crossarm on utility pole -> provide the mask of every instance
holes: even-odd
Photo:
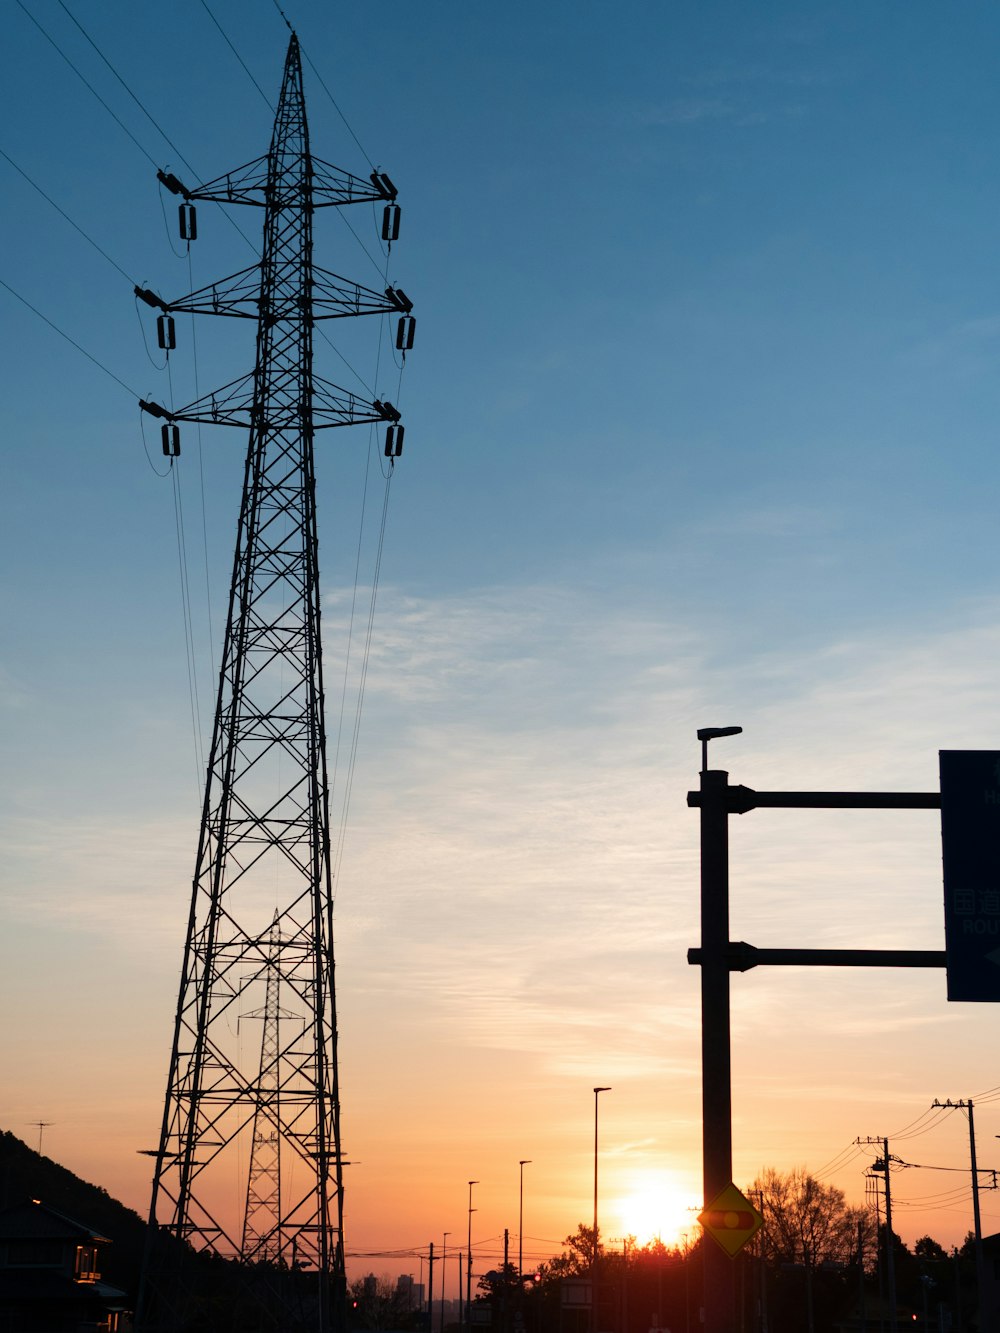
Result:
[[[830,949],[758,948],[742,941],[730,941],[726,953],[729,970],[743,972],[758,966],[910,967],[946,967],[946,953],[942,950],[844,949]],[[691,948],[686,955],[690,965],[702,965],[704,952],[699,948]]]
[[[941,805],[940,792],[760,792],[741,784],[734,784],[727,787],[729,813],[743,814],[757,808],[923,809],[939,809]],[[702,791],[688,791],[687,806],[698,808],[702,802]]]

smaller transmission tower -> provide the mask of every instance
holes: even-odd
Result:
[[[281,1121],[280,1101],[282,1084],[279,1019],[301,1021],[301,1015],[280,1008],[278,1001],[280,970],[280,921],[275,912],[268,946],[269,956],[265,981],[265,1007],[245,1015],[242,1019],[262,1019],[263,1023],[258,1081],[259,1100],[255,1109],[241,1254],[245,1260],[279,1262],[282,1252],[280,1232],[281,1220],[281,1137],[274,1126]]]
[[[138,1315],[141,1333],[178,1333],[190,1326],[289,1333],[342,1333],[345,1321],[343,1198],[328,788],[320,620],[314,433],[325,428],[385,422],[387,457],[399,456],[402,437],[398,411],[385,401],[366,402],[313,373],[313,337],[315,321],[376,314],[397,317],[396,347],[405,352],[414,338],[410,301],[396,288],[374,291],[312,264],[315,209],[381,203],[384,241],[397,236],[400,215],[393,183],[379,171],[364,180],[311,156],[298,41],[291,36],[270,148],[265,156],[191,190],[161,171],[160,182],[180,196],[181,237],[195,236],[194,200],[253,206],[264,212],[261,263],[174,301],[137,287],[138,297],[159,311],[160,345],[174,347],[174,312],[222,315],[256,321],[256,356],[253,372],[178,410],[143,401],[142,409],[162,419],[164,453],[179,453],[179,421],[242,426],[249,434],[228,613],[163,1118],[153,1180],[149,1237]],[[263,1019],[262,1044],[249,1050],[239,1021],[252,1016]]]

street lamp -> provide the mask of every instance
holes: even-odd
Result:
[[[519,1204],[519,1255],[518,1270],[519,1278],[523,1277],[523,1167],[527,1164],[531,1164],[532,1159],[519,1159],[520,1177]]]
[[[445,1295],[447,1238],[451,1233],[447,1231],[443,1233],[442,1261],[441,1280],[441,1308],[439,1326],[440,1333],[444,1333],[445,1319]]]
[[[726,727],[710,727],[697,729],[697,738],[702,744],[702,771],[708,771],[708,742],[713,739],[726,737],[741,734],[743,730],[741,726],[730,726]]]
[[[471,1287],[472,1265],[471,1238],[472,1214],[475,1210],[472,1206],[472,1187],[480,1182],[476,1180],[470,1180],[468,1184],[469,1188],[468,1223],[467,1250],[466,1285],[466,1316],[467,1326],[471,1326]]]
[[[598,1117],[599,1095],[603,1092],[613,1090],[609,1087],[595,1087],[593,1091],[595,1100],[594,1117],[594,1197],[591,1271],[592,1333],[597,1333],[598,1328],[597,1269],[598,1221]]]

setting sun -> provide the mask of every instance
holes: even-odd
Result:
[[[659,1238],[665,1246],[683,1245],[685,1233],[693,1233],[697,1226],[696,1217],[701,1205],[673,1174],[665,1171],[648,1173],[637,1179],[632,1190],[609,1203],[609,1220],[614,1228],[614,1237],[634,1236],[639,1245],[645,1245]],[[610,1228],[607,1243],[613,1244]]]

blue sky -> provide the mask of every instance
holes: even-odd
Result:
[[[984,6],[670,3],[332,6],[289,0],[286,11],[365,152],[306,69],[313,151],[364,176],[367,155],[399,185],[404,227],[389,272],[414,300],[418,338],[402,383],[407,448],[394,477],[360,748],[337,903],[347,1139],[357,1167],[347,1221],[365,1248],[419,1243],[461,1225],[466,1179],[481,1178],[483,1243],[514,1224],[518,1158],[534,1159],[535,1238],[558,1239],[587,1216],[590,1088],[607,1081],[608,1189],[666,1170],[695,1198],[698,1186],[697,976],[683,958],[697,937],[697,826],[683,799],[698,770],[697,726],[739,721],[747,734],[720,747],[736,778],[756,786],[934,788],[937,749],[997,745],[1000,570],[995,556],[1000,302],[995,260],[999,15]],[[0,1103],[5,1128],[52,1119],[51,1153],[142,1206],[145,1143],[157,1126],[199,803],[178,580],[173,487],[148,467],[131,396],[0,288],[5,351],[2,599],[4,994],[21,1017],[2,1037],[18,1075]],[[946,1004],[939,975],[753,975],[735,980],[737,1171],[745,1181],[762,1165],[822,1167],[857,1135],[889,1133],[919,1116],[932,1099],[993,1089],[991,1010]],[[33,12],[158,164],[193,179],[59,7],[25,0],[3,16],[0,147],[134,279],[174,296],[252,262],[252,252],[219,213],[202,204],[192,268],[171,253],[153,167],[24,14]],[[941,944],[939,845],[933,816],[798,817],[756,813],[734,831],[734,935],[762,944]],[[266,151],[271,113],[198,0],[164,8],[66,3],[203,180]],[[139,394],[164,397],[164,376],[146,359],[129,283],[1,158],[6,204],[0,276]],[[185,429],[181,469],[202,729],[208,726],[240,485],[240,433]],[[341,680],[368,440],[361,430],[323,435],[319,468],[328,679]],[[213,0],[211,8],[269,99],[277,94],[287,33],[271,0]],[[204,319],[196,331],[201,391],[251,365],[248,330]],[[373,264],[334,218],[317,229],[318,262],[376,286]],[[962,1203],[952,1213],[900,1212],[902,1234],[959,1238],[972,1223]],[[924,1143],[934,1160],[963,1162],[965,1128],[944,1119]],[[359,580],[367,597],[382,481],[372,470]],[[374,326],[336,333],[365,379],[374,365]],[[195,398],[189,325],[178,323],[177,399]],[[319,371],[349,386],[349,374],[321,343]],[[389,1235],[382,1205],[392,1187],[407,1196]],[[864,1185],[856,1159],[835,1180],[856,1196]],[[394,396],[397,376],[384,358],[379,391]],[[85,1044],[68,1016],[87,1012]]]

